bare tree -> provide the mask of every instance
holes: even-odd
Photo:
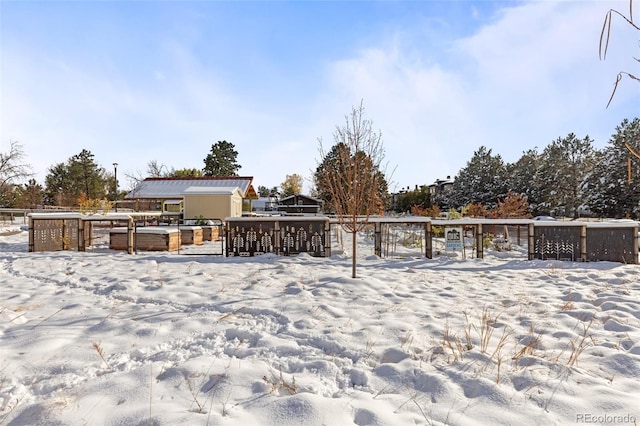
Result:
[[[25,155],[21,144],[17,141],[10,141],[9,151],[5,153],[0,152],[0,200],[5,199],[12,190],[18,181],[24,181],[33,176],[30,165],[24,162]]]
[[[636,30],[640,31],[640,27],[633,19],[633,0],[629,0],[629,12],[628,17],[614,9],[610,9],[606,14],[601,33],[599,47],[599,56],[601,60],[606,59],[611,33],[611,25],[614,15],[618,15]],[[613,90],[610,98],[607,104],[607,108],[609,106],[615,94],[618,85],[624,76],[640,82],[640,77],[625,71],[621,71],[617,75]],[[640,58],[634,58],[634,59],[640,63]]]
[[[150,160],[147,165],[147,177],[167,177],[170,173],[166,165],[158,163],[158,160]]]
[[[135,191],[135,188],[143,181],[147,178],[167,177],[176,171],[172,168],[170,171],[164,163],[160,163],[156,160],[150,160],[147,164],[147,168],[144,174],[138,170],[137,173],[125,172],[125,177],[126,177],[130,187]]]
[[[320,161],[315,175],[316,185],[323,188],[324,192],[329,195],[327,201],[331,206],[344,230],[352,235],[352,278],[356,277],[357,234],[367,226],[371,215],[383,211],[386,197],[387,185],[385,170],[381,168],[384,157],[384,150],[381,135],[372,131],[372,122],[364,118],[364,108],[361,102],[360,107],[354,107],[349,115],[345,116],[345,125],[337,126],[333,136],[335,145],[328,153],[324,150],[320,139]]]

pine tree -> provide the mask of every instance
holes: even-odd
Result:
[[[586,180],[585,188],[586,202],[593,213],[602,216],[620,218],[628,216],[638,218],[640,217],[640,159],[635,158],[626,147],[625,143],[636,150],[640,150],[640,119],[636,118],[630,121],[626,119],[622,121],[620,125],[616,127],[616,133],[612,135],[606,147],[597,155],[593,172]]]
[[[56,205],[64,205],[68,206],[77,205],[77,201],[82,194],[87,199],[101,199],[105,198],[110,186],[110,182],[113,182],[112,178],[108,176],[105,170],[94,161],[94,156],[90,151],[83,149],[80,153],[69,158],[66,163],[60,163],[50,167],[47,175],[45,178],[45,203]]]
[[[592,140],[587,136],[580,140],[571,132],[566,138],[559,138],[546,147],[542,154],[541,164],[538,170],[540,180],[545,182],[542,194],[542,202],[547,204],[550,209],[550,213],[574,218],[578,218],[580,205],[585,204],[586,199],[582,189],[586,179],[592,172],[595,159],[595,151],[592,145]]]
[[[453,207],[459,208],[474,203],[479,203],[490,209],[497,205],[497,200],[506,196],[508,187],[507,169],[500,155],[492,155],[492,150],[485,147],[481,146],[464,168],[463,167],[455,178],[452,191],[449,197]]]
[[[516,194],[519,194],[526,197],[531,211],[534,215],[543,214],[548,214],[541,203],[542,189],[544,185],[544,181],[538,173],[541,161],[541,157],[536,148],[523,152],[521,157],[515,163],[507,165],[508,181],[508,189]]]
[[[414,208],[425,210],[432,206],[431,195],[427,186],[423,185],[411,191],[407,191],[399,195],[395,207],[395,212],[402,213],[409,211],[413,211]]]
[[[212,145],[210,153],[204,159],[205,166],[203,170],[205,176],[236,176],[240,166],[237,162],[238,153],[235,149],[235,145],[224,140]]]

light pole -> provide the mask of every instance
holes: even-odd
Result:
[[[115,188],[114,193],[114,198],[115,212],[119,211],[118,210],[117,206],[117,202],[118,194],[117,196],[118,190],[117,171],[117,169],[118,163],[114,162],[113,164],[114,168],[114,184]]]

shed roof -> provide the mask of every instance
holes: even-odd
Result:
[[[181,198],[187,189],[195,187],[206,187],[207,189],[236,187],[240,189],[241,193],[244,198],[254,198],[255,191],[252,185],[253,177],[249,177],[232,176],[230,177],[219,177],[179,178],[175,177],[167,178],[148,178],[138,184],[136,188],[128,193],[124,199],[177,199]]]

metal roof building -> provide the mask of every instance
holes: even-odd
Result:
[[[253,177],[245,177],[234,176],[230,177],[200,177],[196,178],[188,177],[148,178],[138,184],[135,189],[129,192],[124,198],[130,200],[155,200],[182,199],[185,193],[192,193],[197,192],[199,187],[206,192],[214,192],[217,190],[226,192],[233,188],[239,188],[242,194],[244,199],[256,199],[258,198],[255,190],[252,185]]]

